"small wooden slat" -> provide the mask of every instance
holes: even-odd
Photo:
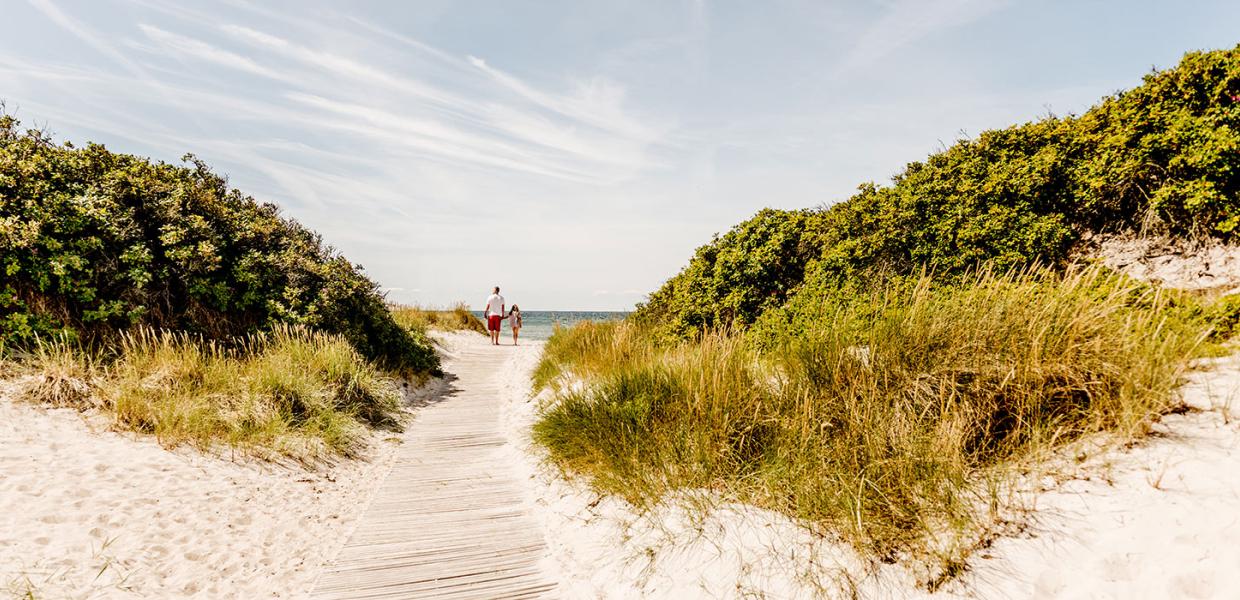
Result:
[[[528,495],[501,451],[506,442],[498,423],[499,399],[498,372],[509,351],[483,342],[465,349],[443,366],[457,377],[447,398],[419,410],[408,430],[393,468],[342,550],[321,575],[311,596],[318,599],[448,598],[554,598],[555,586],[544,578],[538,566],[546,551],[542,530],[530,512]]]

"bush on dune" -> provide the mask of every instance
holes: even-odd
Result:
[[[193,157],[185,168],[111,152],[94,143],[83,148],[55,145],[42,133],[22,130],[15,119],[0,114],[0,267],[5,275],[0,287],[0,342],[10,347],[30,344],[38,336],[72,336],[88,342],[106,340],[133,326],[186,332],[218,340],[269,330],[278,325],[300,325],[345,337],[362,355],[391,370],[423,374],[438,369],[438,360],[430,344],[395,324],[375,283],[306,228],[280,215],[275,205],[260,203],[227,187],[226,181]]]
[[[638,311],[665,337],[684,339],[717,325],[747,327],[762,313],[789,297],[798,302],[796,290],[809,287],[812,303],[825,293],[887,275],[911,275],[925,269],[943,278],[957,276],[985,262],[999,269],[1035,263],[1062,266],[1085,233],[1156,230],[1174,236],[1210,236],[1231,241],[1240,223],[1240,47],[1227,50],[1188,53],[1176,68],[1149,74],[1140,87],[1110,96],[1080,116],[1055,117],[981,134],[906,167],[889,186],[863,185],[855,196],[812,214],[801,211],[765,211],[698,250],[686,268],[653,294]],[[709,316],[711,305],[718,305],[717,318]]]
[[[1154,288],[1099,268],[1072,265],[1072,255],[1089,233],[1157,232],[1178,238],[1206,236],[1233,242],[1240,222],[1240,51],[1189,52],[1175,69],[1151,73],[1137,89],[1115,94],[1080,116],[1056,117],[981,134],[906,167],[889,186],[865,185],[845,202],[813,211],[764,211],[706,245],[623,324],[581,324],[553,336],[534,375],[535,387],[551,393],[534,435],[558,464],[604,490],[647,506],[682,490],[702,489],[788,514],[845,537],[875,557],[927,559],[939,569],[924,580],[931,588],[950,576],[1004,506],[1000,491],[1017,465],[1028,464],[1068,441],[1104,430],[1130,440],[1176,404],[1175,391],[1188,361],[1236,330],[1238,303]]]
[[[648,302],[637,311],[635,318],[653,325],[657,331],[671,338],[683,338],[695,332],[715,327],[751,324],[764,311],[782,304],[803,276],[806,266],[819,252],[820,241],[817,237],[821,216],[809,210],[785,211],[765,209],[727,233],[698,249],[688,267],[652,294]]]
[[[564,469],[588,476],[596,487],[642,504],[653,504],[676,490],[703,489],[808,520],[883,558],[909,553],[953,560],[992,515],[976,510],[996,500],[981,482],[1015,463],[1083,435],[1105,430],[1134,435],[1175,404],[1173,389],[1208,329],[1194,308],[1172,295],[1094,267],[1065,274],[1039,269],[1006,273],[980,271],[953,285],[936,284],[930,277],[880,287],[824,311],[818,330],[786,338],[764,353],[740,336],[711,332],[690,343],[651,345],[633,322],[609,325],[594,335],[567,334],[573,350],[609,357],[606,366],[592,360],[559,365],[560,391],[535,427],[535,437]],[[558,340],[553,338],[547,348],[554,362]]]

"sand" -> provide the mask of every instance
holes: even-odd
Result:
[[[917,576],[900,565],[876,565],[862,560],[845,545],[813,535],[786,517],[749,506],[725,505],[703,513],[676,501],[652,513],[638,514],[619,499],[599,497],[578,481],[568,481],[547,464],[541,451],[529,442],[528,429],[538,413],[525,375],[537,361],[535,352],[513,355],[505,387],[505,413],[514,452],[524,459],[525,476],[530,482],[549,538],[544,570],[558,579],[565,598],[804,598],[827,597],[909,598],[1240,598],[1240,397],[1240,355],[1204,362],[1182,391],[1190,412],[1165,417],[1150,437],[1130,448],[1110,448],[1029,493],[1025,530],[973,555],[965,574],[932,594],[917,586]],[[1107,439],[1092,440],[1099,447],[1111,447]]]
[[[529,343],[506,349],[495,401],[507,442],[497,452],[527,490],[527,502],[544,533],[547,548],[538,568],[561,598],[807,598],[822,597],[913,598],[1240,598],[1240,391],[1240,356],[1205,361],[1182,392],[1192,411],[1164,418],[1153,436],[1131,447],[1106,450],[1028,493],[1027,528],[972,556],[966,573],[933,595],[916,586],[916,576],[899,565],[877,565],[861,560],[848,547],[813,535],[787,517],[744,505],[724,505],[705,512],[685,507],[693,498],[676,499],[660,509],[640,515],[619,499],[597,496],[581,481],[562,478],[528,437],[539,400],[530,396],[528,377],[542,346]],[[344,543],[393,463],[395,443],[380,443],[369,461],[349,461],[317,472],[162,447],[148,436],[110,431],[99,419],[67,409],[51,409],[15,402],[0,390],[0,591],[20,597],[29,588],[38,598],[261,598],[304,597]],[[452,356],[465,344],[487,343],[477,336],[443,336],[444,352]]]
[[[1192,290],[1215,290],[1234,294],[1240,286],[1240,246],[1222,243],[1215,240],[1202,240],[1194,244],[1163,237],[1136,237],[1129,235],[1098,235],[1085,240],[1080,258],[1099,261],[1107,267],[1143,281],[1149,281],[1165,287]]]
[[[972,561],[973,570],[952,589],[958,596],[971,592],[982,598],[1240,598],[1240,397],[1240,356],[1203,362],[1209,370],[1194,373],[1182,394],[1194,411],[1165,417],[1152,436],[1128,451],[1105,453],[1079,468],[1078,478],[1054,486],[1035,497],[1036,511],[1026,536],[999,540],[990,551]]]
[[[210,456],[189,448],[170,452],[149,436],[109,431],[103,419],[69,409],[50,409],[15,401],[0,393],[0,596],[57,598],[292,598],[306,594],[322,562],[335,553],[386,470],[394,444],[378,441],[368,461],[349,461],[314,471],[253,461]]]

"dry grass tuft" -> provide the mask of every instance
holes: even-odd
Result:
[[[38,344],[19,366],[12,368],[20,376],[16,382],[17,397],[22,400],[48,404],[53,406],[86,409],[98,406],[92,388],[99,371],[98,361],[90,352],[71,342],[63,340],[53,340]]]
[[[413,306],[392,306],[391,311],[398,324],[407,329],[423,332],[432,329],[448,331],[471,331],[486,335],[486,325],[465,306],[462,302],[450,309],[432,309]]]
[[[587,476],[598,489],[649,506],[675,491],[702,489],[799,518],[819,530],[840,535],[867,554],[881,560],[908,559],[930,565],[923,583],[931,587],[960,568],[964,559],[1001,521],[1014,466],[1090,433],[1110,430],[1122,438],[1139,435],[1175,403],[1175,390],[1188,363],[1210,330],[1198,311],[1183,308],[1173,296],[1097,267],[1061,274],[1036,270],[1005,273],[981,272],[957,286],[936,286],[927,278],[881,288],[847,302],[826,303],[814,328],[792,332],[763,350],[741,336],[717,331],[675,346],[659,346],[634,323],[586,324],[553,335],[534,378],[537,386],[555,392],[534,430],[535,437],[567,471]]]
[[[65,343],[41,343],[22,363],[21,396],[27,400],[82,409],[94,407],[111,416],[123,428],[153,434],[166,446],[188,444],[205,449],[221,443],[264,458],[286,457],[308,462],[339,455],[352,456],[364,446],[368,426],[395,427],[400,413],[399,393],[395,382],[367,361],[344,338],[300,329],[280,328],[268,334],[252,336],[231,348],[188,335],[145,330],[123,336],[114,356],[102,361],[87,350]]]

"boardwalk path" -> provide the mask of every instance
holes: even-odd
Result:
[[[312,597],[325,599],[364,598],[534,598],[552,595],[554,586],[542,577],[537,563],[545,551],[542,530],[528,512],[524,490],[500,451],[505,441],[498,421],[499,397],[498,371],[516,348],[495,348],[483,339],[467,344],[458,344],[459,353],[445,361],[444,369],[456,377],[448,394],[433,404],[420,409],[406,433],[395,466],[336,560],[323,571]]]

